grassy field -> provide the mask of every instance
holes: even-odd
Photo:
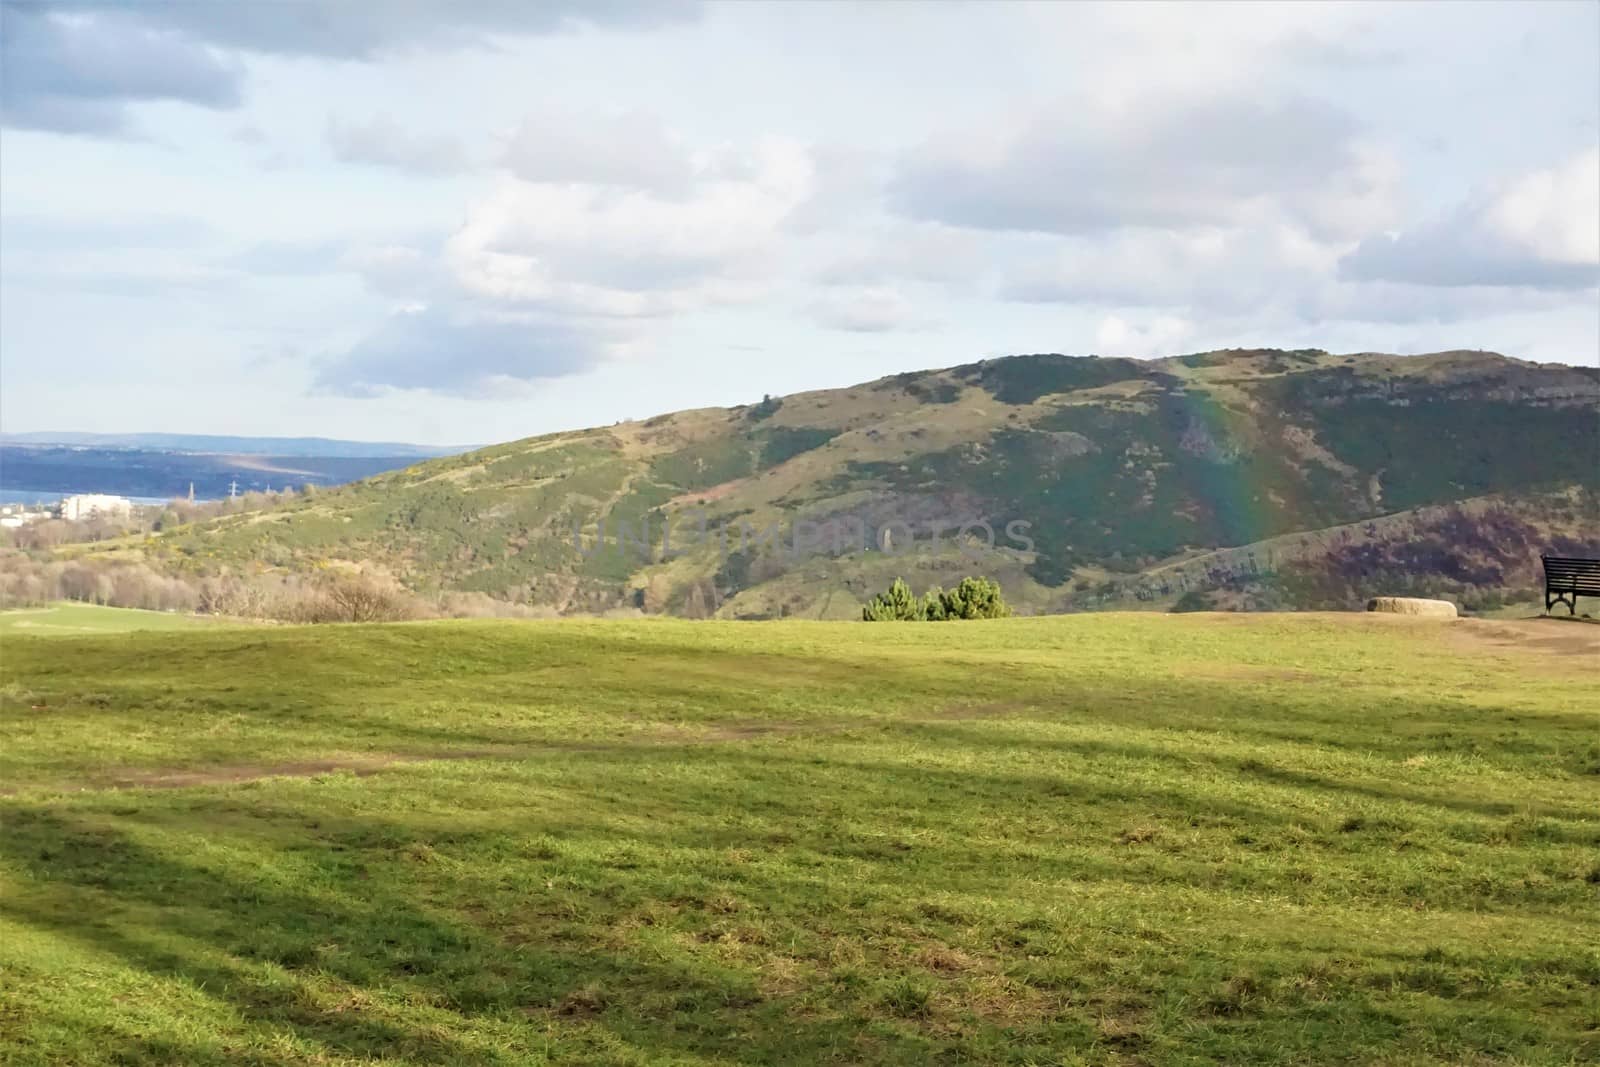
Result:
[[[1594,686],[1600,627],[1542,622],[1443,622],[1362,616],[1097,615],[938,625],[555,622],[199,630],[56,640],[4,635],[0,874],[0,1062],[35,1064],[1467,1063],[1573,1064],[1600,1058],[1600,697]]]
[[[72,601],[61,601],[42,607],[0,611],[0,633],[8,636],[20,634],[54,635],[96,633],[118,633],[143,630],[175,630],[207,625],[214,621],[191,615],[102,606]]]

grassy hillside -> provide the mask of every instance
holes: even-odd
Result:
[[[1151,362],[1044,355],[1013,357],[766,401],[743,408],[696,410],[581,432],[539,437],[425,463],[285,506],[185,527],[117,550],[195,573],[254,566],[304,572],[347,563],[387,570],[419,592],[472,591],[570,613],[632,607],[651,613],[752,617],[840,615],[899,573],[921,588],[979,571],[997,576],[1024,611],[1060,611],[1102,602],[1127,579],[1210,551],[1490,497],[1526,526],[1531,547],[1510,564],[1520,582],[1551,536],[1577,537],[1591,551],[1600,510],[1600,372],[1461,351],[1416,357],[1232,350]],[[1333,576],[1310,601],[1296,601],[1304,582],[1290,576],[1273,594],[1290,605],[1364,596],[1358,565],[1332,560]],[[1422,581],[1464,591],[1454,559],[1419,561]],[[959,525],[987,519],[993,538],[974,528],[958,541]]]
[[[0,635],[59,635],[121,633],[148,630],[178,630],[213,624],[213,620],[201,618],[192,615],[109,607],[77,602],[57,602],[38,608],[0,611]]]
[[[1179,602],[1232,610],[1341,609],[1357,606],[1374,593],[1449,598],[1478,614],[1489,614],[1514,601],[1542,608],[1543,574],[1539,554],[1600,556],[1600,527],[1596,526],[1594,494],[1581,490],[1537,495],[1490,496],[1412,509],[1358,522],[1280,536],[1241,546],[1188,555],[1175,561],[1076,590],[1070,604],[1084,609],[1146,602],[1164,606]]]
[[[1600,628],[1580,624],[1439,622],[1358,616],[1103,615],[936,626],[551,622],[197,630],[63,641],[7,635],[0,807],[0,1061],[11,1064],[712,1063],[1576,1063],[1600,1057],[1594,992],[1600,981],[1595,659]]]

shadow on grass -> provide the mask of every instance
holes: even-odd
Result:
[[[557,942],[508,944],[471,925],[443,920],[394,887],[365,882],[366,896],[291,888],[278,879],[153,851],[120,831],[35,808],[13,813],[0,848],[12,864],[27,871],[41,891],[8,893],[0,908],[8,917],[89,949],[114,955],[139,973],[190,983],[237,1015],[251,1044],[287,1029],[310,1055],[384,1056],[431,1063],[520,1065],[548,1044],[548,1029],[602,1060],[635,1049],[800,1063],[820,1049],[856,1047],[867,1021],[797,1016],[780,998],[763,997],[748,976],[713,965],[676,964],[647,952]],[[132,1033],[108,1011],[98,1026],[95,1051],[117,1062],[169,1063],[182,1037]],[[938,1051],[935,1038],[902,1029],[874,1029],[870,1058],[885,1062],[923,1063]],[[183,1046],[182,1063],[250,1062],[231,1051]],[[377,1019],[369,1003],[426,1005],[412,1023]],[[367,1010],[340,1010],[325,1003],[328,995],[370,994]],[[475,1018],[500,1037],[461,1036]],[[280,1062],[258,1054],[255,1063]]]
[[[674,1057],[777,1063],[1049,1060],[1094,1046],[1080,1009],[1058,1002],[1036,1016],[946,1030],[887,1011],[864,988],[824,979],[821,991],[767,990],[753,961],[733,964],[675,941],[768,915],[774,935],[861,936],[867,974],[904,975],[907,963],[884,938],[921,937],[927,944],[971,926],[985,939],[1004,933],[982,900],[1043,879],[1102,881],[1116,894],[1122,885],[1189,884],[1183,862],[1133,849],[1001,857],[972,820],[1015,819],[1020,833],[1041,800],[1063,813],[1155,797],[1174,812],[1213,810],[1216,798],[1203,789],[1130,789],[1105,776],[1052,797],[1060,776],[924,766],[913,759],[847,759],[847,750],[787,749],[782,741],[751,746],[656,746],[618,752],[550,752],[548,767],[529,762],[472,767],[472,779],[438,766],[362,782],[358,810],[349,792],[319,795],[317,782],[151,797],[149,814],[105,815],[106,798],[87,798],[83,809],[13,804],[0,852],[29,878],[0,911],[67,942],[117,957],[138,973],[188,982],[240,1020],[236,1027],[209,1026],[254,1045],[288,1033],[302,1050],[286,1061],[345,1056],[463,1064],[527,1063],[541,1055],[610,1063]],[[1224,958],[1248,963],[1272,951],[1281,933],[1261,932],[1261,943],[1218,950],[1199,927],[1178,926],[1154,949],[1088,910],[1106,943],[1139,955],[1140,972],[1116,978],[1123,992],[1154,999],[1164,983],[1193,988]],[[1254,1057],[1336,1010],[1288,989],[1221,998],[1222,1014],[1196,1025],[1178,1018],[1162,1040],[1234,1038],[1240,1060]],[[118,1062],[251,1062],[225,1045],[183,1044],[185,1036],[140,1034],[109,1008],[86,1050]],[[1061,950],[1065,941],[1017,924],[1054,897],[1020,894],[1008,928],[1019,940],[997,950],[1018,972]],[[1498,1019],[1463,1048],[1536,1047],[1538,1025]],[[1424,970],[1374,981],[1437,997],[1456,991],[1449,978]],[[721,850],[809,852],[734,875]],[[515,786],[560,789],[561,806],[535,794],[522,805],[485,811]],[[1384,1026],[1388,1041],[1441,1007],[1411,1005]],[[914,1008],[936,983],[914,974],[892,1001]],[[719,918],[714,900],[731,891],[752,902],[751,913]],[[1369,962],[1357,955],[1346,1005],[1359,1007]],[[969,727],[936,723],[932,736],[970,747]],[[1253,825],[1283,821],[1278,812],[1246,804],[1237,809]],[[654,931],[621,923],[654,913],[675,926]],[[259,870],[222,859],[265,853],[274,867]],[[227,849],[186,852],[200,834]],[[406,797],[427,798],[413,816],[402,807]],[[1088,969],[1088,988],[1114,981]],[[1130,754],[1101,744],[1093,754]]]
[[[1415,805],[1488,816],[1508,816],[1519,812],[1577,822],[1594,821],[1596,812],[1535,802],[1517,804],[1414,788],[1395,781],[1381,784],[1332,777],[1268,764],[1256,758],[1211,754],[1191,747],[1178,750],[1128,742],[1051,739],[1000,731],[991,726],[980,728],[957,725],[917,723],[903,726],[905,736],[954,742],[965,748],[1044,751],[1090,757],[1124,759],[1194,771],[1203,765],[1237,776],[1240,780],[1255,779],[1297,789],[1336,794],[1352,794],[1380,801]],[[1161,802],[1171,790],[1157,789],[1128,794],[1141,799]],[[1266,809],[1235,805],[1244,817],[1274,819]],[[1589,843],[1593,835],[1579,832],[1574,842]]]

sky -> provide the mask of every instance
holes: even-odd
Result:
[[[1229,346],[1410,353],[1471,347],[1544,362],[1600,363],[1600,2],[1456,4],[700,3],[685,0],[395,0],[381,5],[329,0],[0,0],[0,427],[7,431],[170,432],[321,436],[468,445],[869,380],[887,374],[1032,351],[1158,357]]]

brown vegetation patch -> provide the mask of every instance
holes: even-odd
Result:
[[[1146,1040],[1143,1030],[1147,1023],[1140,1017],[1135,1016],[1103,1015],[1097,1019],[1096,1028],[1099,1039],[1108,1045],[1115,1047],[1136,1048],[1145,1044]]]
[[[1316,673],[1302,669],[1275,667],[1247,664],[1224,664],[1212,663],[1183,670],[1184,676],[1211,681],[1235,682],[1240,681],[1265,681],[1301,682],[1314,681],[1319,677]]]
[[[945,975],[956,975],[987,968],[986,962],[963,951],[940,944],[927,944],[919,951],[916,958],[919,965],[929,971]]]
[[[219,784],[231,784],[277,778],[306,778],[330,773],[349,772],[359,777],[366,777],[392,766],[438,760],[513,758],[528,750],[509,747],[409,754],[397,753],[359,754],[315,760],[290,761],[276,764],[242,764],[192,768],[154,768],[123,774],[97,786],[83,786],[79,788],[181,788]]]
[[[660,736],[661,740],[675,739],[691,743],[754,740],[765,737],[792,735],[806,729],[806,724],[798,722],[773,720],[750,720],[719,725],[698,733],[688,733],[675,729],[669,734],[665,732]],[[839,727],[828,728],[835,731]]]
[[[1600,662],[1600,626],[1584,625],[1582,620],[1567,620],[1552,617],[1521,620],[1498,621],[1470,619],[1452,624],[1447,631],[1452,644],[1464,650],[1481,651],[1486,648],[1535,652],[1549,655],[1586,657],[1592,665]]]
[[[1000,702],[974,705],[952,705],[929,714],[926,718],[933,721],[955,721],[974,720],[1005,717],[1028,709],[1028,705],[1018,702]]]
[[[748,483],[751,479],[747,477],[736,479],[703,489],[684,493],[669,499],[665,506],[670,507],[712,502],[724,498]]]
[[[589,1016],[599,1014],[605,1010],[607,1003],[607,996],[598,983],[591,983],[581,988],[571,991],[558,1003],[555,1010],[558,1015],[569,1016]]]
[[[957,988],[950,991],[951,1008],[965,1010],[989,1023],[1004,1026],[1027,1025],[1058,1014],[1061,1009],[1056,998],[1006,975],[985,973],[962,981]]]

